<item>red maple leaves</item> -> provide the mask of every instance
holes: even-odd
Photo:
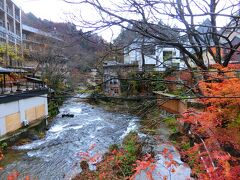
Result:
[[[221,68],[217,67],[219,71],[210,75],[208,80],[204,80],[199,83],[199,86],[205,98],[199,100],[206,108],[202,111],[191,109],[185,113],[183,115],[179,120],[183,122],[191,124],[190,132],[195,138],[197,142],[194,147],[190,150],[189,154],[195,154],[196,160],[195,171],[200,179],[240,179],[239,168],[239,156],[234,155],[233,151],[240,151],[240,122],[239,118],[240,112],[240,80],[232,70],[227,68]],[[226,148],[226,144],[230,144],[231,148]]]

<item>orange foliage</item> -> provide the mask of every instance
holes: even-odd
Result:
[[[240,179],[240,173],[239,163],[240,157],[235,153],[240,151],[240,80],[230,68],[223,68],[218,65],[215,67],[219,72],[211,73],[208,80],[202,81],[198,84],[201,90],[204,98],[198,100],[205,105],[205,109],[203,112],[199,112],[189,109],[179,120],[183,122],[191,123],[191,134],[198,140],[198,144],[191,149],[188,153],[197,155],[198,172],[200,171],[204,173],[198,173],[200,179]]]
[[[153,160],[150,154],[148,154],[143,157],[143,160],[137,160],[135,166],[136,166],[134,170],[135,170],[135,171],[134,175],[130,177],[130,180],[134,180],[136,176],[137,175],[141,173],[141,171],[145,171],[147,176],[149,180],[153,180],[152,173],[155,170],[156,166],[154,163],[154,158]]]

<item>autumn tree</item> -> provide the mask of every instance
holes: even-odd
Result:
[[[239,119],[240,107],[240,98],[239,88],[240,81],[235,74],[233,69],[218,67],[216,68],[223,73],[212,73],[211,81],[200,81],[200,87],[203,93],[203,97],[198,101],[206,107],[202,111],[189,109],[179,120],[182,122],[190,124],[189,134],[195,141],[194,146],[185,154],[188,156],[189,160],[194,159],[194,163],[192,165],[193,171],[197,174],[200,179],[240,179],[240,166],[239,162],[240,156],[240,123]]]
[[[205,1],[195,0],[171,0],[167,1],[163,0],[158,1],[152,0],[143,0],[139,1],[133,0],[123,1],[114,1],[84,0],[64,0],[66,3],[79,4],[80,11],[87,7],[90,8],[95,16],[96,20],[88,20],[83,16],[79,17],[76,13],[72,17],[73,21],[80,21],[79,26],[83,28],[97,31],[118,26],[119,27],[133,31],[142,36],[153,39],[159,44],[166,44],[178,48],[183,55],[184,60],[188,63],[187,59],[199,67],[204,70],[208,70],[208,64],[206,61],[206,56],[214,62],[227,67],[233,55],[237,50],[240,45],[240,43],[233,43],[232,40],[233,34],[239,31],[239,10],[238,8],[239,2],[235,0],[223,2],[218,0],[209,0]],[[228,19],[227,23],[220,23],[226,19]],[[170,32],[166,35],[166,31]],[[179,36],[175,36],[175,34],[179,34]],[[133,29],[128,27],[134,27]]]
[[[7,66],[13,67],[14,66],[18,66],[23,62],[24,58],[23,59],[21,51],[19,47],[12,46],[12,45],[3,44],[1,45],[0,46],[0,64],[1,64],[6,67]]]
[[[48,51],[42,52],[32,52],[30,53],[28,58],[37,63],[35,74],[39,74],[42,79],[50,88],[57,89],[64,87],[64,83],[68,75],[68,65],[67,67],[68,59],[58,50],[53,49]]]

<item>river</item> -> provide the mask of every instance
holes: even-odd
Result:
[[[69,179],[76,174],[80,172],[79,162],[81,158],[78,154],[80,152],[86,152],[91,145],[95,144],[96,146],[92,151],[92,153],[104,154],[108,149],[109,145],[119,143],[127,133],[137,128],[138,118],[129,115],[107,112],[100,108],[92,106],[83,102],[78,102],[71,99],[64,104],[60,111],[59,115],[54,119],[53,123],[44,138],[22,146],[14,147],[16,150],[26,152],[18,160],[6,166],[3,171],[0,172],[1,179],[6,179],[7,175],[13,171],[17,171],[20,173],[20,177],[29,176],[33,179],[34,178],[41,180],[46,180]],[[65,110],[76,115],[72,118],[67,118],[69,117],[62,118],[61,115]]]
[[[139,120],[137,117],[120,113],[114,113],[108,112],[99,107],[92,106],[84,102],[81,102],[71,99],[64,103],[58,116],[54,119],[52,124],[46,134],[45,138],[37,140],[25,145],[14,147],[14,149],[21,155],[15,161],[7,165],[0,173],[1,179],[5,179],[11,172],[16,171],[20,173],[20,179],[29,175],[31,179],[47,180],[70,179],[81,171],[79,164],[81,159],[80,152],[86,152],[92,145],[96,146],[90,151],[91,155],[99,154],[103,155],[111,144],[121,143],[122,139],[132,130],[137,130]],[[156,155],[157,167],[158,167],[154,173],[154,179],[159,180],[159,174],[165,175],[169,175],[169,170],[162,167],[162,166],[166,160],[161,154],[162,150],[167,147],[172,152],[174,159],[179,164],[175,172],[170,179],[182,180],[189,179],[191,170],[180,161],[180,156],[174,146],[162,143],[158,146],[157,142],[154,146],[154,151],[160,155]],[[66,117],[62,118],[61,114],[66,111],[74,114],[74,118]],[[135,178],[138,180],[146,180],[146,175],[144,172]],[[94,170],[95,166],[91,164],[90,169]],[[143,133],[141,136],[145,136]]]

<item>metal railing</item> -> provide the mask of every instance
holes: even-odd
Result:
[[[13,10],[11,8],[7,7],[7,13],[11,16],[13,17]]]
[[[2,0],[0,2],[0,9],[4,10],[4,4]]]
[[[15,19],[20,22],[20,16],[16,15],[15,14]]]
[[[4,95],[25,92],[34,90],[43,89],[45,88],[45,85],[41,82],[37,82],[21,81],[8,81],[4,83],[3,81],[0,81],[0,94]]]
[[[0,26],[0,30],[1,32],[6,33],[6,28],[5,28],[2,26]]]
[[[8,40],[14,43],[15,43],[15,37],[11,35],[10,34]]]
[[[6,39],[6,33],[0,31],[0,36],[1,38]]]

